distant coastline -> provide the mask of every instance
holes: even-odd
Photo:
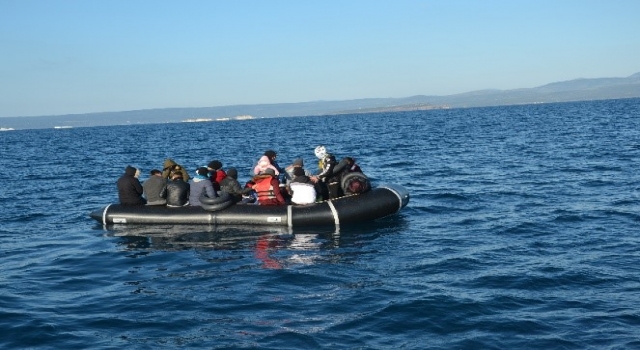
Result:
[[[205,122],[220,121],[241,120],[245,120],[254,119],[254,117],[250,115],[241,115],[239,116],[232,117],[212,118],[190,118],[182,120],[182,122]]]
[[[82,127],[190,122],[238,121],[255,119],[323,115],[439,110],[446,109],[566,102],[640,98],[640,72],[625,78],[578,79],[552,83],[538,87],[507,90],[483,90],[447,96],[429,96],[419,95],[403,98],[376,98],[336,101],[317,101],[294,103],[285,103],[188,108],[168,108],[128,111],[30,117],[0,117],[0,131],[28,129]]]
[[[444,109],[450,109],[452,106],[444,105],[438,105],[422,104],[418,103],[420,104],[415,104],[394,106],[390,106],[370,108],[362,108],[355,110],[349,110],[336,113],[334,114],[348,114],[371,113],[396,112],[415,111],[435,110]]]

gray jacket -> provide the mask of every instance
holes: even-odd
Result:
[[[143,186],[144,195],[147,200],[147,204],[151,205],[158,204],[163,204],[167,201],[160,197],[160,193],[165,185],[167,180],[159,176],[153,175],[143,183],[142,188]]]
[[[190,191],[189,202],[191,206],[201,206],[200,197],[203,194],[210,198],[218,197],[213,187],[212,182],[208,179],[201,179],[195,178],[189,181],[190,187]]]

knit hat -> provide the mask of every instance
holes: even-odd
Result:
[[[236,169],[234,168],[229,168],[227,172],[227,176],[237,180],[238,173]]]
[[[206,167],[199,167],[196,171],[197,174],[203,176],[207,176],[209,172],[209,169]]]
[[[216,170],[220,169],[222,168],[222,164],[221,162],[217,160],[212,160],[208,165],[208,167],[213,169]]]
[[[295,167],[293,171],[293,175],[296,176],[304,176],[305,174],[305,172],[303,168],[299,167]]]
[[[274,169],[270,168],[266,168],[268,169],[264,170],[263,174],[267,174],[270,175],[275,176],[275,172]]]
[[[270,158],[270,159],[276,157],[277,153],[275,151],[271,150],[266,150],[268,151],[265,151],[264,155]]]
[[[302,158],[298,158],[294,160],[292,164],[294,165],[292,166],[297,166],[301,167],[304,166],[303,161],[303,159]]]

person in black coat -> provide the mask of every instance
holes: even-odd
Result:
[[[168,181],[161,191],[160,197],[166,199],[166,203],[168,207],[178,207],[190,205],[189,204],[190,186],[188,182],[183,181],[183,176],[181,172],[174,172],[170,181]]]
[[[226,173],[226,177],[222,180],[220,184],[221,190],[230,194],[236,202],[242,201],[243,195],[246,195],[253,191],[248,187],[242,188],[239,183],[237,179],[238,174],[236,168],[229,168]]]
[[[123,175],[118,179],[117,184],[119,200],[122,205],[144,205],[146,202],[142,196],[143,192],[143,188],[138,178],[140,171],[136,168],[131,166],[127,166]]]

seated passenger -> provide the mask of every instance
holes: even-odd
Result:
[[[188,181],[189,179],[189,175],[185,169],[170,158],[167,158],[164,162],[162,177],[166,179],[171,179],[174,172],[180,172],[184,181]]]
[[[274,169],[268,168],[260,175],[256,175],[252,180],[255,184],[251,187],[256,191],[258,198],[259,205],[281,205],[286,204],[284,198],[281,193],[278,180],[276,178],[276,174]]]
[[[167,180],[162,177],[162,173],[159,169],[154,169],[150,171],[150,176],[143,184],[144,195],[147,201],[147,205],[166,205],[166,200],[160,197],[160,193],[162,189],[165,185]]]
[[[318,165],[319,171],[315,177],[317,178],[320,185],[322,198],[325,200],[339,197],[341,194],[339,181],[334,174],[334,168],[337,164],[336,159],[330,152],[329,154],[324,146],[317,146],[314,152],[319,161]]]
[[[189,181],[189,204],[192,206],[201,206],[200,197],[204,193],[206,197],[213,198],[218,197],[210,180],[209,179],[209,171],[207,167],[201,167],[196,170],[196,174],[193,179]]]
[[[290,189],[292,193],[291,202],[295,204],[308,204],[315,203],[316,199],[316,191],[314,182],[305,173],[303,167],[295,167],[293,174],[294,176],[290,184]]]
[[[140,172],[137,168],[131,166],[127,166],[124,173],[117,181],[117,185],[119,200],[122,205],[145,205],[145,200],[142,196],[143,192],[143,188],[138,179]]]
[[[242,189],[237,179],[238,174],[236,168],[229,168],[226,174],[226,177],[222,180],[220,184],[221,190],[227,192],[233,197],[236,202],[241,201],[243,194],[247,194],[253,190],[249,188]]]
[[[219,160],[215,160],[210,162],[207,166],[212,175],[211,176],[211,181],[213,185],[215,190],[218,191],[220,190],[220,185],[222,181],[227,175],[223,169],[222,171],[222,164]]]
[[[306,169],[304,169],[304,163],[302,158],[298,158],[294,160],[292,164],[285,168],[285,172],[287,173],[287,178],[286,182],[287,186],[287,188],[291,181],[294,177],[294,170],[297,168],[301,168],[304,170],[304,174],[307,176],[311,177],[312,173]]]
[[[166,184],[163,188],[160,193],[160,197],[165,198],[167,203],[167,207],[178,207],[185,206],[189,204],[189,199],[190,185],[183,181],[182,173],[178,171],[173,173],[172,177]]]

